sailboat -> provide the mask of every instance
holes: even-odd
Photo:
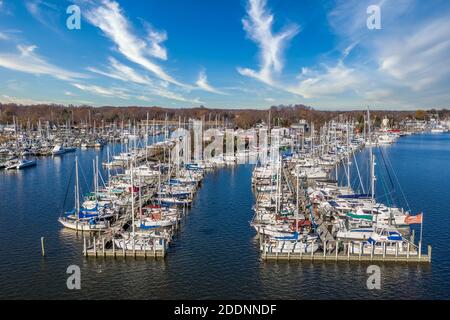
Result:
[[[78,231],[101,231],[106,230],[109,226],[109,222],[106,218],[101,216],[97,208],[93,209],[89,209],[81,208],[80,203],[79,181],[78,168],[78,159],[76,156],[75,165],[75,178],[76,182],[75,189],[75,208],[71,212],[67,212],[62,216],[58,220],[64,227],[70,229]]]
[[[152,230],[146,230],[145,224],[139,224],[144,227],[140,231],[136,231],[135,210],[135,192],[133,163],[131,161],[130,168],[130,173],[131,179],[130,183],[131,199],[131,232],[127,231],[124,231],[118,234],[114,241],[115,246],[120,249],[139,251],[147,251],[158,250],[158,251],[167,249],[168,243],[167,234],[154,230],[154,228],[147,228]]]

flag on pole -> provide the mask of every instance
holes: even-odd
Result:
[[[405,219],[405,223],[409,225],[414,224],[422,224],[423,222],[423,213],[420,213],[420,214],[413,216],[407,215]]]

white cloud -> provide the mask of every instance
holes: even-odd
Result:
[[[47,75],[62,80],[70,80],[84,78],[86,77],[81,74],[69,71],[54,65],[48,62],[43,58],[39,56],[34,52],[38,47],[33,45],[29,46],[17,45],[18,54],[0,54],[0,67],[31,74],[38,75]]]
[[[225,94],[225,93],[213,87],[208,83],[207,76],[205,71],[201,71],[199,74],[198,81],[197,79],[196,85],[200,88],[208,92],[219,94]]]
[[[260,70],[256,71],[248,68],[238,68],[238,72],[245,76],[252,77],[260,81],[270,85],[274,85],[273,73],[279,73],[283,68],[282,54],[289,40],[293,38],[300,31],[298,25],[290,25],[280,32],[274,35],[272,28],[273,28],[274,17],[266,7],[266,0],[249,0],[247,8],[247,17],[243,19],[243,25],[248,37],[253,41],[258,44],[260,51]]]
[[[446,16],[422,24],[418,29],[409,34],[400,35],[394,38],[385,39],[382,43],[376,44],[379,52],[379,65],[381,70],[398,80],[404,85],[408,86],[412,89],[417,91],[438,83],[449,77],[450,73],[450,16]]]
[[[148,27],[148,35],[150,42],[150,54],[155,57],[163,60],[167,60],[167,52],[166,48],[161,45],[164,42],[168,39],[167,34],[165,31],[159,32],[150,27]]]
[[[20,98],[14,97],[7,95],[0,95],[0,102],[3,103],[10,103],[22,105],[27,105],[46,104],[50,104],[55,103],[55,101],[37,100],[25,98]]]
[[[113,41],[117,46],[117,50],[129,60],[143,67],[154,74],[158,78],[179,86],[186,86],[176,80],[168,74],[158,65],[148,58],[155,54],[154,46],[158,47],[161,42],[150,41],[150,49],[148,43],[137,36],[132,32],[130,24],[123,14],[122,10],[117,2],[108,0],[103,0],[100,6],[86,11],[84,15],[90,23],[101,29],[105,35]],[[159,52],[160,57],[163,55]]]
[[[179,94],[161,87],[155,87],[149,89],[149,93],[171,100],[173,100],[181,102],[192,103],[196,104],[203,103],[198,99],[190,99],[183,96]]]
[[[112,57],[111,57],[109,58],[110,66],[107,71],[103,71],[96,68],[90,67],[86,69],[90,71],[107,77],[126,82],[133,82],[139,84],[150,84],[153,82],[146,77],[141,75],[131,68],[121,63]]]
[[[61,30],[59,26],[59,17],[61,13],[61,9],[56,5],[42,0],[28,0],[24,3],[27,10],[33,17],[35,19],[41,24],[48,28],[57,33],[61,33]]]
[[[0,33],[0,40],[8,40],[9,38],[5,33],[1,32]]]
[[[126,93],[123,89],[113,88],[105,88],[100,86],[94,85],[86,85],[78,83],[73,83],[72,85],[80,90],[88,92],[95,95],[98,95],[106,97],[112,97],[127,100],[130,98],[130,95]]]
[[[334,95],[344,93],[350,90],[356,90],[364,81],[363,77],[357,70],[345,66],[341,60],[336,66],[332,67],[326,66],[324,71],[315,71],[303,68],[302,73],[299,77],[301,80],[299,85],[289,88],[288,91],[302,96],[307,99],[312,98],[316,98],[322,96]]]

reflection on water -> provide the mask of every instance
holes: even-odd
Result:
[[[450,265],[448,249],[450,222],[449,216],[450,146],[448,137],[423,135],[403,138],[395,145],[385,149],[414,213],[425,209],[424,242],[433,244],[433,262],[431,266],[386,263],[380,266],[382,275],[382,290],[366,290],[368,263],[302,262],[265,262],[260,259],[257,236],[249,224],[253,214],[252,207],[254,201],[250,181],[252,166],[242,165],[232,169],[225,168],[212,173],[207,176],[165,260],[123,259],[85,259],[82,255],[82,234],[62,229],[57,221],[61,211],[75,155],[79,156],[85,177],[83,191],[92,184],[92,161],[98,154],[100,161],[107,161],[106,148],[100,151],[90,150],[80,151],[57,158],[39,158],[38,166],[21,172],[0,172],[0,223],[3,227],[0,237],[0,249],[2,257],[0,261],[0,298],[107,299],[180,299],[256,299],[260,298],[283,299],[333,299],[450,298]],[[66,268],[73,263],[81,267],[82,290],[69,292],[66,287]],[[46,239],[47,258],[40,257],[40,239],[43,235]],[[65,211],[74,205],[70,199],[65,205]],[[69,192],[73,192],[74,185],[70,184]],[[120,152],[120,144],[116,148]]]

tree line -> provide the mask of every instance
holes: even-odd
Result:
[[[140,107],[113,107],[109,106],[101,107],[47,104],[32,105],[0,104],[0,124],[10,124],[14,121],[22,126],[35,125],[40,121],[44,123],[48,121],[52,124],[70,124],[76,126],[86,124],[99,126],[105,124],[144,120],[148,117],[151,120],[187,121],[189,119],[200,119],[206,121],[216,121],[220,124],[224,124],[246,129],[261,123],[271,123],[272,125],[289,126],[302,119],[320,125],[333,119],[348,120],[352,119],[362,124],[367,110],[337,111],[322,111],[303,105],[285,105],[273,106],[267,109],[217,109],[204,107],[186,108]],[[405,119],[411,119],[426,120],[437,115],[441,119],[450,117],[450,110],[446,109],[434,110],[399,111],[379,110],[370,112],[375,125],[381,124],[381,120],[387,116],[393,126]]]

